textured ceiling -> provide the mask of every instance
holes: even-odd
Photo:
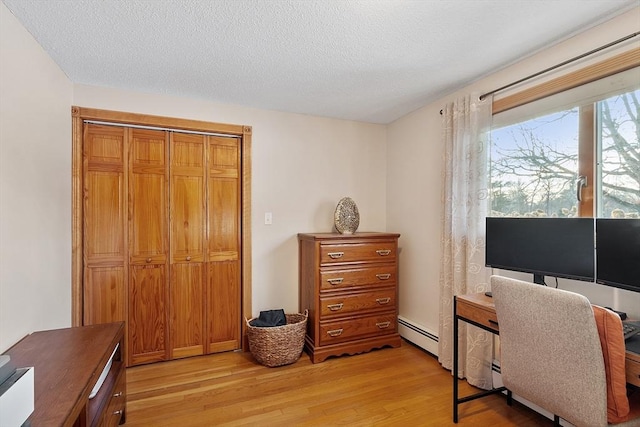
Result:
[[[377,123],[388,123],[515,61],[638,5],[637,0],[207,0],[2,0],[74,83],[103,86],[209,100],[222,103]]]

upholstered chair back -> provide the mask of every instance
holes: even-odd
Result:
[[[599,427],[607,425],[607,395],[605,371],[601,346],[592,308],[588,299],[579,294],[499,276],[491,276],[491,286],[500,330],[500,369],[504,385],[511,391],[577,426]]]

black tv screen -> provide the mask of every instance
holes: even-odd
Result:
[[[486,265],[490,267],[534,274],[534,282],[544,284],[544,276],[550,276],[590,281],[594,281],[594,218],[522,218],[486,217]]]
[[[596,282],[603,284],[640,292],[640,219],[596,219],[596,249],[597,253],[596,272]]]

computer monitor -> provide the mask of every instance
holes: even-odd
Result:
[[[534,283],[544,284],[544,276],[552,276],[594,282],[594,223],[592,218],[532,218],[488,217],[486,221],[486,266],[491,267],[534,274]]]
[[[640,219],[598,219],[596,221],[596,282],[602,284],[634,291],[640,292]]]

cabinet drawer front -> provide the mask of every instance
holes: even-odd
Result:
[[[397,244],[394,240],[386,241],[361,243],[327,244],[322,244],[320,248],[320,261],[321,265],[326,265],[346,263],[375,262],[395,262],[397,249]]]
[[[124,414],[126,403],[126,381],[125,368],[122,367],[115,385],[111,393],[111,396],[106,409],[103,415],[101,425],[107,427],[114,427],[119,425],[123,412]]]
[[[640,362],[630,359],[628,356],[625,360],[626,366],[626,381],[631,384],[640,387]]]
[[[384,265],[386,266],[333,270],[320,270],[320,288],[321,292],[361,286],[388,286],[396,284],[396,274],[397,270],[395,265]]]
[[[496,312],[482,309],[466,303],[459,301],[456,308],[458,316],[460,316],[491,329],[495,331],[499,330],[498,322]]]
[[[395,312],[390,314],[376,315],[346,320],[325,323],[320,325],[320,345],[326,345],[348,341],[356,339],[389,334],[397,332],[397,316]]]
[[[321,307],[321,318],[356,313],[394,309],[396,306],[396,290],[394,288],[376,291],[327,297],[321,297],[320,301]]]

